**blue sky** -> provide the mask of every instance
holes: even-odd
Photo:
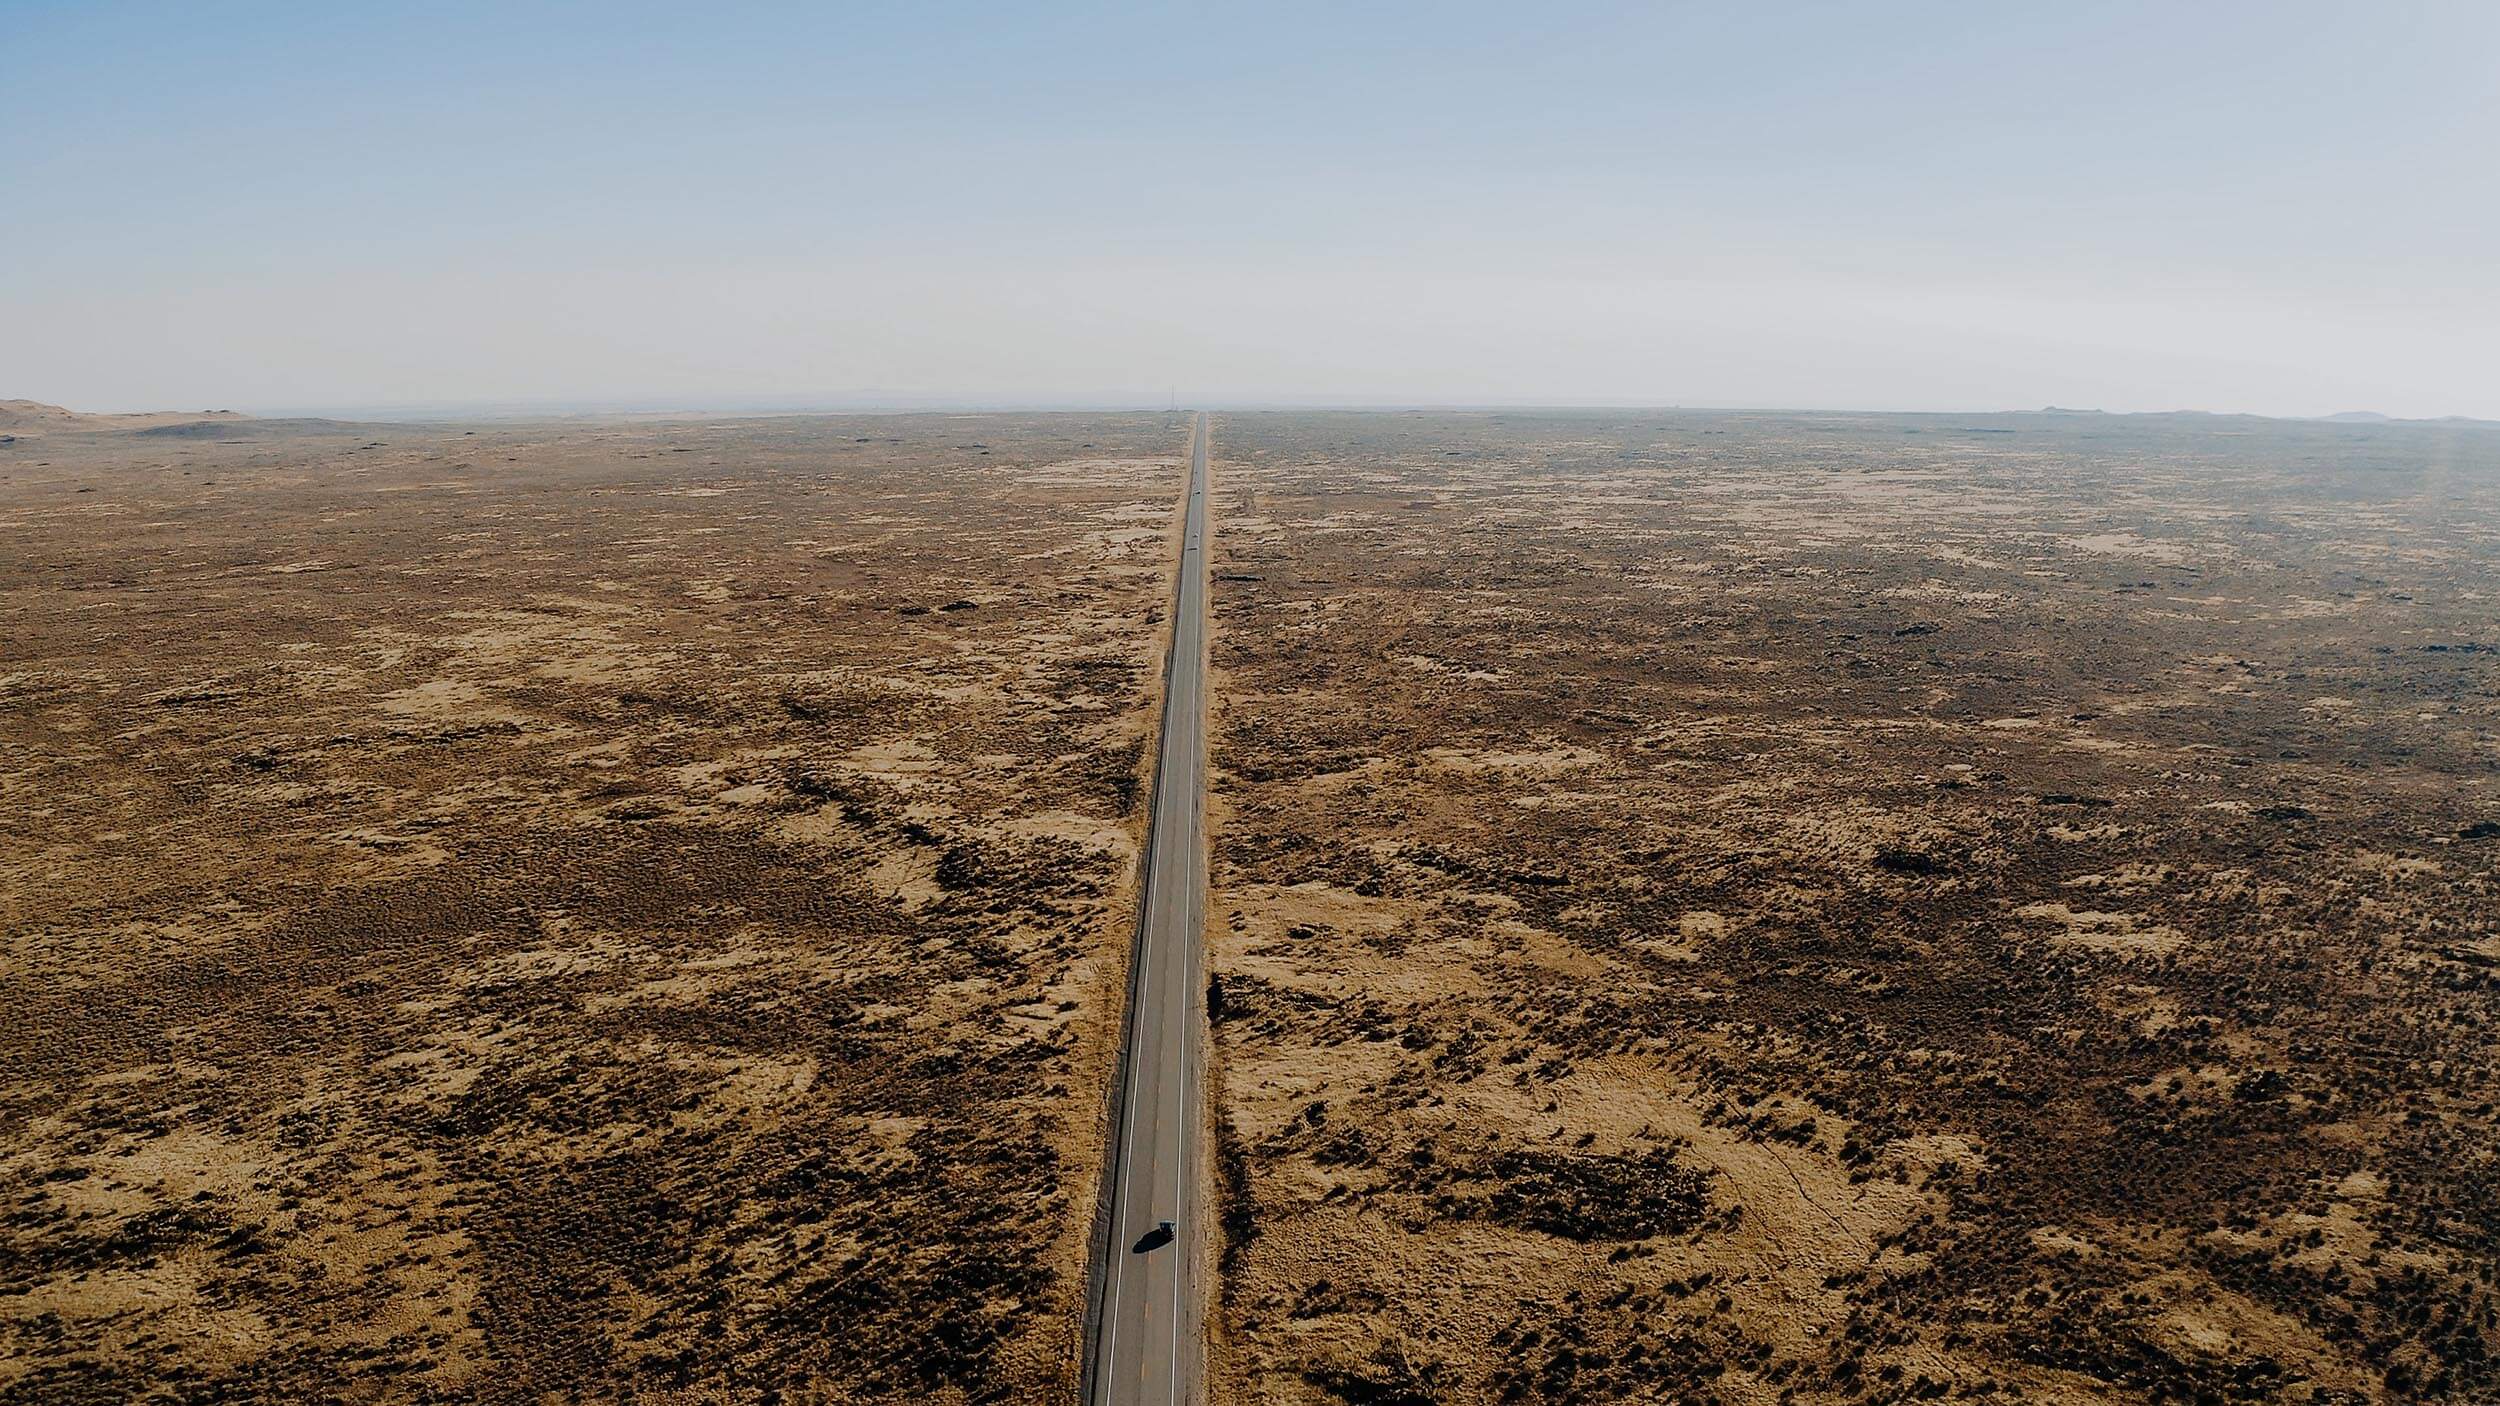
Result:
[[[792,404],[844,396],[1036,401],[1146,393],[1237,401],[1576,402],[1978,409],[2058,405],[2500,415],[2500,6],[2486,4],[1280,5],[1276,6],[0,4],[0,392],[100,409],[224,405],[262,409],[478,404]]]

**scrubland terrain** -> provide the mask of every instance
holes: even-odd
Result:
[[[168,417],[105,427],[24,414],[0,448],[0,917],[0,1402],[1047,1400],[1071,1390],[1102,1104],[1118,1010],[1184,432],[1178,417],[919,418],[417,429]]]
[[[1217,426],[1212,965],[1224,1227],[1219,1398],[1249,1402],[1634,1401],[2468,1402],[2493,1400],[2500,1206],[2493,1021],[2500,943],[2500,432],[2206,419],[1517,415],[1224,417]]]
[[[1221,1283],[1212,1399],[1255,1403],[1577,1401],[2470,1402],[2500,1394],[2500,1066],[2500,432],[2196,418],[1237,414],[1217,421],[1211,990]],[[9,405],[0,484],[0,1401],[1049,1401],[1069,1396],[1126,953],[1185,428],[1177,417],[916,417],[412,428],[176,416],[79,419]]]

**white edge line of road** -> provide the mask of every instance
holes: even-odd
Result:
[[[1205,525],[1201,469],[1211,457],[1210,427],[1202,411],[1193,427],[1188,495],[1185,499],[1183,573],[1191,573],[1191,548],[1195,548],[1199,577],[1204,575]],[[1167,1400],[1178,1406],[1184,1375],[1178,1343],[1190,1288],[1189,1246],[1195,1243],[1195,1224],[1191,1226],[1192,1238],[1175,1245],[1175,1281]],[[1182,913],[1183,952],[1180,1014],[1184,1040],[1195,1042],[1193,986],[1196,968],[1195,913],[1185,904]],[[1202,772],[1204,741],[1202,734],[1188,759],[1189,801],[1183,828],[1184,850],[1193,860],[1197,854],[1204,785]],[[1205,648],[1203,587],[1192,593],[1185,578],[1183,594],[1196,594],[1199,609],[1191,631],[1195,637],[1191,667],[1199,679],[1200,719],[1195,731],[1203,732],[1203,656]],[[1185,1189],[1195,1150],[1195,1135],[1182,1136],[1175,1166],[1175,1216],[1182,1216],[1186,1206]],[[1190,1052],[1184,1049],[1180,1070],[1180,1108],[1186,1129],[1191,1114]],[[1186,886],[1195,890],[1196,883],[1185,880]]]

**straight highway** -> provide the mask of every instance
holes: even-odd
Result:
[[[1192,423],[1188,485],[1139,916],[1106,1173],[1107,1191],[1089,1286],[1084,1397],[1089,1406],[1170,1406],[1201,1400],[1204,1221],[1200,1181],[1203,1090],[1199,974],[1208,861],[1203,830],[1208,422],[1202,413]]]

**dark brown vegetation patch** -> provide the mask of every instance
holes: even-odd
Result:
[[[1632,1241],[1685,1231],[1698,1223],[1707,1208],[1709,1173],[1679,1164],[1673,1153],[1652,1148],[1638,1156],[1601,1156],[1524,1150],[1503,1152],[1487,1160],[1477,1174],[1445,1189],[1436,1205],[1456,1217],[1476,1217],[1580,1241]]]

